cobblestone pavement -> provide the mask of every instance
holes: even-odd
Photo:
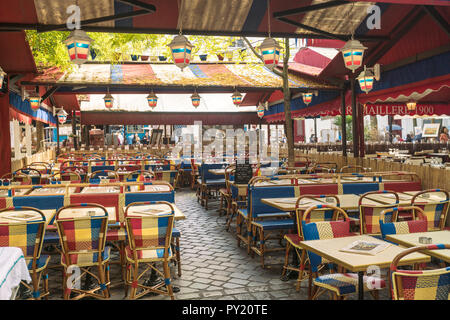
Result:
[[[175,294],[175,299],[210,300],[270,300],[277,299],[300,300],[307,299],[307,280],[302,282],[302,287],[298,293],[295,289],[296,279],[283,282],[280,278],[284,256],[284,251],[273,253],[267,258],[268,268],[264,269],[261,268],[259,256],[252,258],[247,254],[245,246],[238,248],[234,232],[226,232],[224,217],[219,217],[217,206],[212,202],[208,212],[198,203],[194,192],[185,189],[176,192],[176,204],[186,216],[186,220],[176,222],[176,226],[181,232],[180,244],[181,254],[182,276],[178,278],[175,265],[171,269],[173,280],[173,285],[180,288],[180,292]],[[50,269],[49,274],[49,279],[51,294],[50,299],[62,299],[61,278],[61,269]],[[119,284],[111,289],[111,299],[124,299],[123,285]],[[121,279],[119,266],[114,263],[111,267],[111,280],[113,284]],[[148,295],[140,298],[153,300],[170,299],[165,296],[152,296]],[[380,294],[380,299],[387,299],[387,290],[383,290]],[[318,299],[329,299],[329,294],[324,294]],[[59,257],[55,256],[52,260],[57,264]],[[372,299],[371,295],[366,294],[366,299]],[[353,295],[349,299],[355,299],[357,295]]]

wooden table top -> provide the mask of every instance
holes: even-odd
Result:
[[[58,195],[66,193],[65,192],[67,187],[63,186],[59,188],[38,188],[33,190],[29,193],[26,195],[53,195],[58,194]],[[74,193],[76,189],[77,188],[73,187],[68,189],[70,193]]]
[[[8,222],[12,221],[19,222],[32,221],[40,218],[40,216],[37,212],[28,210],[17,210],[15,211],[11,211],[6,213],[2,213],[0,218],[0,222]],[[52,220],[56,213],[56,210],[52,209],[48,209],[50,210],[41,210],[44,215],[46,219],[46,224],[47,224]]]
[[[145,216],[143,215],[156,214],[167,213],[171,212],[168,206],[163,204],[148,204],[150,205],[145,205],[135,206],[131,207],[128,212],[130,214],[136,215],[140,215]],[[172,205],[174,209],[174,220],[184,220],[187,218],[186,217],[180,209],[174,204],[172,204]],[[126,208],[127,207],[124,207],[124,213]]]
[[[319,240],[301,241],[299,244],[302,248],[315,253],[322,257],[343,267],[353,272],[366,271],[368,267],[373,265],[382,268],[388,268],[395,257],[406,249],[405,248],[391,244],[384,250],[374,255],[344,252],[340,251],[343,248],[358,240],[366,241],[374,243],[380,243],[385,244],[388,242],[366,235],[360,235],[356,236]],[[410,265],[415,263],[428,262],[431,260],[430,256],[416,252],[406,256],[399,261],[399,265]]]
[[[450,231],[446,230],[442,230],[440,231],[436,231],[404,234],[388,235],[387,234],[386,239],[388,240],[406,247],[424,246],[419,241],[419,237],[432,237],[432,244],[450,244]],[[442,249],[440,250],[427,250],[423,252],[425,253],[450,263],[450,249]]]
[[[61,218],[72,217],[87,217],[91,215],[102,215],[104,211],[99,208],[95,207],[88,208],[90,207],[84,208],[85,207],[81,208],[69,208],[62,211],[61,212],[59,217]],[[116,221],[116,211],[115,207],[104,207],[107,211],[108,215],[108,223],[115,223]]]
[[[393,204],[395,201],[395,197],[394,195],[389,193],[385,194],[381,193],[382,194],[373,194],[366,197],[370,199],[378,202],[382,204]],[[397,193],[399,197],[399,205],[402,206],[407,206],[411,204],[411,201],[414,193],[409,192],[407,193],[401,192],[397,192]],[[431,195],[430,198],[426,198],[420,197],[420,202],[425,203],[430,203],[439,202],[439,201],[444,199],[443,197],[436,194],[437,195]]]
[[[164,185],[146,185],[144,186],[144,190],[139,190],[139,186],[137,185],[132,185],[134,186],[130,186],[130,191],[133,192],[170,192],[171,190],[170,186]]]
[[[289,197],[287,198],[265,198],[261,199],[261,202],[274,207],[282,211],[295,211],[295,205],[298,197]],[[344,195],[336,195],[340,202],[340,207],[344,210],[355,210],[359,208],[359,204],[358,206],[360,196],[353,194],[346,194]],[[327,198],[313,199],[309,199],[307,198],[301,201],[300,209],[306,209],[314,205],[327,204],[336,205],[334,198],[330,197],[330,203]],[[376,205],[380,205],[377,202],[366,199],[363,202],[363,204]]]
[[[29,189],[15,189],[15,195],[24,195],[28,193],[31,189],[27,188]],[[0,197],[8,197],[8,191],[7,189],[4,189],[0,190]]]

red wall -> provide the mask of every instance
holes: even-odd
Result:
[[[9,110],[9,100],[8,95],[4,94],[4,95],[0,94],[0,176],[5,174],[11,172],[11,150],[10,133]]]

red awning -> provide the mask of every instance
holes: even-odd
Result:
[[[32,124],[32,118],[29,116],[22,113],[18,111],[14,108],[10,107],[9,110],[9,121],[16,120],[25,124]]]

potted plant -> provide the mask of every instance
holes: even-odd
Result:
[[[201,61],[206,61],[207,59],[207,54],[199,54],[199,57]]]
[[[90,53],[92,60],[96,60],[95,59],[97,55],[96,49],[92,48],[90,49]]]
[[[138,61],[138,60],[140,56],[141,55],[131,55],[132,62],[133,61]]]
[[[159,56],[159,61],[166,61],[167,59],[168,58],[164,55],[159,55],[158,58]]]
[[[223,61],[224,59],[224,55],[222,52],[217,54],[217,59],[218,57],[219,61]]]
[[[232,61],[233,59],[233,51],[228,51],[227,50],[226,55],[228,61]]]
[[[141,61],[148,61],[149,57],[148,55],[141,55]]]

